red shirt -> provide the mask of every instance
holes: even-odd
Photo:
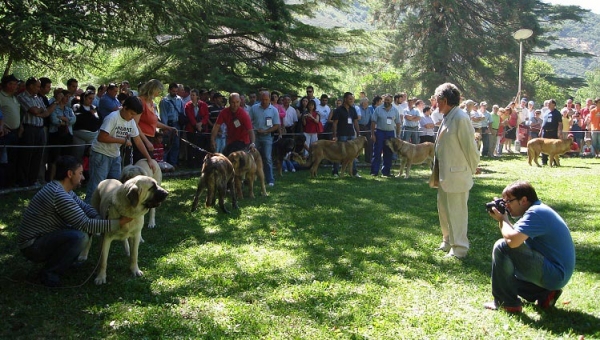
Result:
[[[158,117],[155,113],[152,105],[147,103],[146,102],[145,98],[140,98],[142,102],[143,106],[143,111],[140,117],[138,125],[140,131],[145,135],[149,137],[154,137],[155,135],[158,121]]]
[[[196,116],[194,106],[192,102],[190,101],[186,103],[184,109],[185,113],[189,120],[189,122],[185,129],[188,132],[196,132],[196,124],[200,121],[202,124],[202,132],[210,132],[209,127],[209,113],[208,106],[203,100],[198,100],[198,116]]]
[[[249,131],[253,129],[249,114],[243,109],[241,107],[233,114],[229,107],[220,111],[215,124],[225,124],[227,131],[227,143],[228,145],[236,141],[243,141],[246,145],[250,143]]]
[[[318,128],[319,130],[318,124],[320,124],[316,122],[312,119],[306,116],[305,121],[304,132],[307,133],[319,133]],[[315,111],[313,111],[310,115],[315,118],[319,116],[319,114]]]

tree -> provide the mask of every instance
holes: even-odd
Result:
[[[583,103],[589,98],[594,99],[600,97],[600,69],[595,69],[597,70],[587,72],[585,76],[587,85],[577,90],[575,98],[579,101]]]
[[[534,36],[524,42],[524,49],[527,54],[535,48],[546,48],[549,43],[543,36],[553,28],[553,24],[562,20],[581,20],[580,15],[586,11],[574,6],[552,6],[537,0],[427,0],[423,1],[401,0],[383,0],[381,6],[374,9],[374,20],[397,30],[395,37],[394,64],[405,65],[406,72],[403,77],[414,79],[423,84],[424,94],[431,94],[437,85],[448,81],[457,84],[466,95],[475,98],[484,98],[494,101],[503,101],[513,96],[517,88],[519,47],[512,35],[517,29],[525,27],[534,30]]]

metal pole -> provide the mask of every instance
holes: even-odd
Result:
[[[523,41],[521,40],[519,41],[520,45],[520,49],[519,68],[518,92],[518,96],[517,100],[520,100],[522,79],[522,67],[523,49]]]

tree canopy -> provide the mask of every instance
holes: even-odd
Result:
[[[552,38],[551,33],[556,23],[565,20],[580,20],[585,11],[575,6],[553,6],[537,0],[427,0],[418,2],[410,0],[382,0],[374,10],[373,16],[376,21],[387,28],[395,30],[392,61],[397,65],[402,65],[405,71],[402,77],[422,85],[422,92],[431,94],[437,85],[449,81],[457,84],[469,95],[497,100],[513,97],[517,89],[519,48],[518,43],[513,37],[513,33],[522,28],[533,29],[534,35],[523,42],[525,53],[547,49]],[[571,49],[563,53],[575,53]],[[550,55],[554,51],[547,51]]]
[[[0,54],[8,60],[5,73],[9,71],[12,61],[24,61],[52,66],[57,62],[79,63],[84,60],[100,70],[108,68],[115,72],[109,77],[122,76],[135,82],[158,77],[170,81],[176,81],[188,84],[211,86],[228,90],[244,90],[257,86],[285,89],[309,83],[326,88],[330,80],[317,72],[309,72],[323,66],[345,69],[357,55],[350,48],[364,33],[338,28],[324,29],[307,25],[302,21],[320,7],[313,1],[255,0],[226,0],[218,3],[206,1],[183,0],[95,1],[73,1],[5,0],[6,6],[0,10]],[[318,4],[345,8],[344,1],[328,0]],[[107,51],[106,55],[98,55],[99,51]]]

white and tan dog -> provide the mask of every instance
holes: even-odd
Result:
[[[151,177],[156,180],[158,186],[162,186],[162,172],[158,164],[155,160],[151,160],[154,166],[154,172],[150,167],[146,158],[138,160],[134,165],[129,165],[122,169],[122,174],[120,180],[123,183],[132,178],[139,175],[143,175]],[[156,227],[156,223],[155,219],[156,213],[156,209],[152,208],[149,212],[148,224],[148,228],[152,228]]]
[[[106,284],[106,274],[108,255],[112,240],[128,240],[130,250],[130,270],[134,276],[142,276],[143,272],[138,268],[138,251],[144,220],[144,215],[152,208],[156,208],[166,199],[168,192],[159,186],[153,178],[146,176],[137,176],[123,183],[113,179],[104,180],[99,184],[92,197],[92,205],[104,219],[118,219],[122,216],[131,217],[132,221],[121,226],[119,230],[106,233],[103,236],[100,268],[94,283],[99,284]],[[92,238],[80,256],[80,259],[87,259]]]
[[[385,141],[385,143],[392,151],[398,154],[401,158],[400,171],[397,177],[401,177],[401,176],[405,167],[406,169],[405,179],[410,177],[410,169],[412,164],[420,164],[424,163],[428,164],[430,168],[433,162],[435,152],[434,148],[435,144],[428,142],[417,144],[412,144],[397,138],[391,138]]]

